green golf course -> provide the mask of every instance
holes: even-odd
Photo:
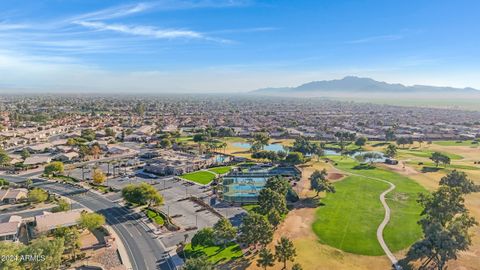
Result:
[[[351,253],[365,255],[385,255],[377,240],[376,235],[377,228],[383,219],[385,211],[379,199],[380,194],[389,188],[389,184],[378,180],[383,179],[396,185],[395,189],[386,196],[387,202],[391,210],[391,219],[384,231],[384,238],[391,251],[395,252],[406,248],[421,236],[421,231],[417,222],[422,208],[416,202],[419,193],[426,190],[413,180],[395,173],[381,169],[367,166],[362,166],[355,160],[345,157],[332,156],[328,157],[336,163],[336,167],[342,171],[354,174],[341,181],[335,183],[336,193],[328,195],[320,201],[325,205],[320,206],[317,210],[313,229],[321,242]]]

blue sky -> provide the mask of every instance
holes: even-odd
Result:
[[[421,0],[417,1],[351,0],[268,1],[252,0],[117,1],[109,0],[17,0],[0,2],[0,90],[25,89],[38,91],[173,92],[235,92],[273,86],[294,86],[308,81],[339,78],[348,75],[367,76],[380,80],[409,84],[425,84],[480,88],[480,31],[477,12],[480,8],[480,1]]]

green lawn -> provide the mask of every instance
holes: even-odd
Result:
[[[395,252],[406,248],[421,237],[421,229],[417,223],[421,209],[416,200],[420,192],[425,192],[424,188],[414,181],[398,174],[385,170],[376,168],[370,169],[354,169],[359,163],[350,158],[334,156],[328,157],[336,161],[339,169],[360,175],[361,176],[350,176],[335,184],[337,190],[336,194],[329,194],[321,201],[326,205],[318,207],[316,220],[313,225],[314,230],[321,242],[351,253],[366,255],[383,255],[384,253],[376,239],[376,229],[383,219],[384,215],[384,210],[379,200],[379,195],[390,186],[386,183],[367,178],[374,177],[388,180],[396,185],[396,189],[387,195],[387,202],[391,209],[391,219],[384,231],[384,237],[390,249]]]
[[[230,242],[232,243],[227,244],[226,248],[223,248],[223,246],[197,246],[193,250],[190,243],[186,245],[185,250],[184,248],[186,258],[197,257],[204,255],[208,258],[208,260],[216,265],[230,261],[234,259],[241,258],[243,255],[242,251],[238,244],[234,242]],[[182,253],[180,255],[184,256]]]
[[[325,148],[328,149],[336,150],[340,151],[341,148],[339,143],[334,142],[330,142],[325,144]],[[357,146],[353,143],[351,143],[347,145],[346,144],[344,149],[347,151],[353,151],[358,150],[361,148]]]
[[[442,146],[472,146],[476,147],[480,144],[476,143],[473,143],[475,142],[471,140],[467,140],[463,141],[437,141],[433,142],[434,144]]]
[[[217,167],[208,169],[208,170],[217,174],[225,174],[231,171],[232,168],[229,166],[224,166],[222,167]]]
[[[401,154],[406,154],[418,157],[429,158],[431,157],[433,152],[436,152],[434,151],[428,150],[422,149],[424,150],[414,150],[416,149],[410,150],[405,149],[400,149],[397,151]],[[450,159],[454,160],[458,160],[463,159],[463,157],[457,154],[443,152],[442,154],[443,154],[449,157]]]
[[[181,175],[180,177],[187,180],[193,181],[197,183],[205,185],[210,183],[211,181],[215,179],[216,175],[213,173],[206,171],[198,171],[194,172]]]
[[[165,222],[161,215],[160,215],[156,212],[152,210],[148,209],[145,210],[145,211],[149,219],[156,223],[157,224],[163,226]]]
[[[181,137],[174,139],[178,142],[186,142],[193,141],[193,137],[192,136],[189,136],[185,137]]]
[[[249,205],[244,205],[241,207],[249,213],[257,213],[257,211],[259,207],[259,205],[257,204],[247,204]]]
[[[418,165],[419,162],[417,161],[407,161],[406,163],[410,165],[426,166],[427,167],[438,168],[439,171],[440,170],[450,170],[454,169],[465,170],[480,170],[480,167],[476,166],[465,165],[461,164],[450,164],[445,167],[444,166],[443,164],[439,164],[439,166],[438,167],[432,162],[423,162],[422,161],[423,165]]]

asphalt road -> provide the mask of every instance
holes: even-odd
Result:
[[[164,258],[165,249],[160,241],[154,235],[150,233],[148,228],[141,220],[141,215],[133,212],[101,196],[81,188],[67,184],[46,181],[35,179],[33,184],[47,191],[67,197],[96,212],[104,215],[108,224],[117,232],[126,249],[134,270],[167,269],[174,269],[171,260]]]

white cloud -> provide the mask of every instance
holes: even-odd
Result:
[[[111,31],[134,35],[161,39],[184,38],[194,38],[198,39],[205,38],[204,35],[198,32],[188,30],[166,29],[159,29],[154,27],[148,26],[129,26],[121,24],[108,24],[101,22],[77,21],[75,23],[84,27],[91,28],[102,31],[106,30]]]
[[[126,5],[120,6],[104,9],[97,11],[83,14],[75,17],[69,20],[75,21],[80,20],[104,20],[116,18],[123,17],[131,15],[145,11],[149,9],[154,6],[152,4],[142,3],[131,5]]]

